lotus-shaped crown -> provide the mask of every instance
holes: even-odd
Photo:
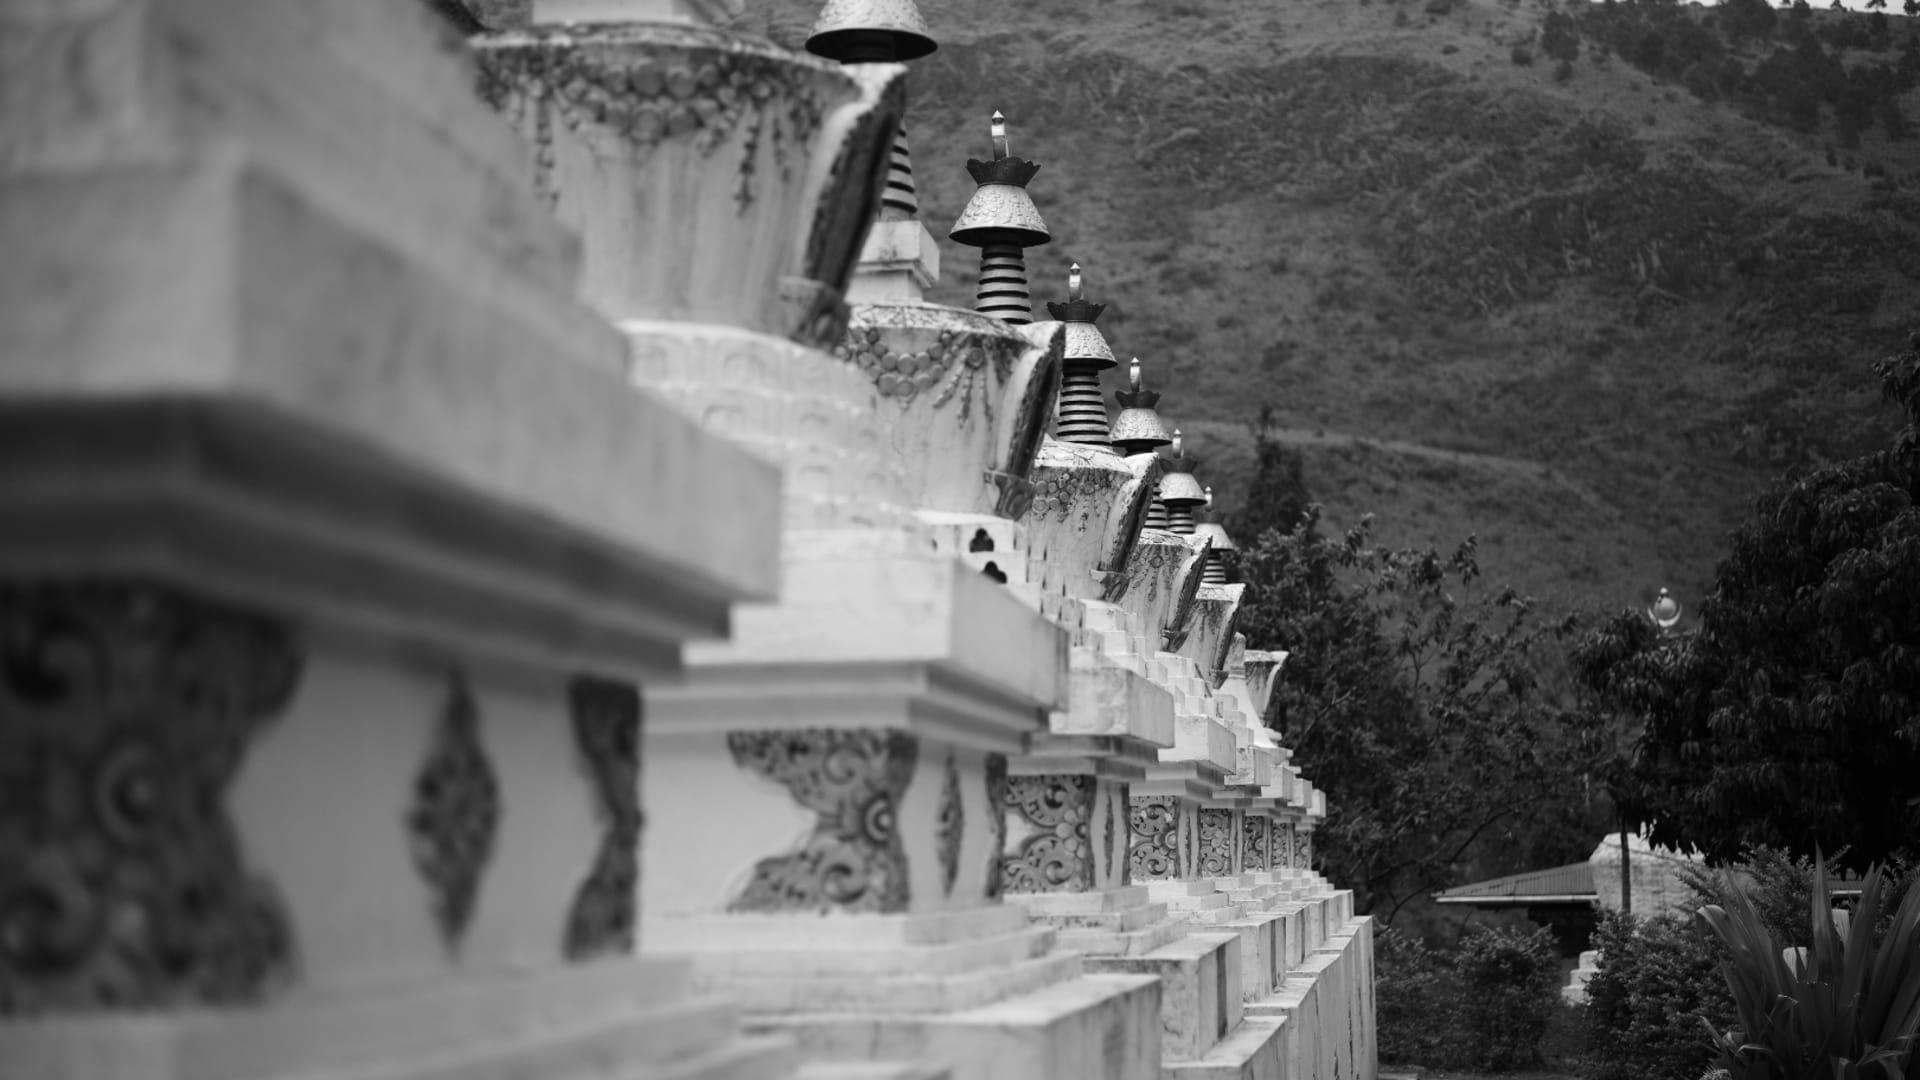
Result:
[[[1122,410],[1111,426],[1111,443],[1127,455],[1151,451],[1172,441],[1170,432],[1155,410],[1161,393],[1143,389],[1139,361],[1136,357],[1130,364],[1130,390],[1116,392],[1115,397]]]
[[[1034,163],[1009,156],[1005,119],[997,110],[990,123],[995,155],[991,161],[969,160],[966,168],[979,186],[948,233],[952,240],[972,247],[1009,246],[1024,248],[1047,244],[1051,236],[1025,187],[1040,167]]]
[[[1082,278],[1080,266],[1076,263],[1069,266],[1069,299],[1066,303],[1050,302],[1046,306],[1050,316],[1064,324],[1066,335],[1064,358],[1068,361],[1088,362],[1101,369],[1115,366],[1117,361],[1103,336],[1094,324],[1107,305],[1085,300],[1082,293]],[[1097,383],[1093,389],[1097,398]]]

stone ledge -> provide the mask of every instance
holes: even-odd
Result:
[[[1163,1080],[1290,1080],[1284,1072],[1282,1055],[1285,1018],[1249,1015],[1225,1038],[1197,1060],[1165,1063],[1162,1072]]]

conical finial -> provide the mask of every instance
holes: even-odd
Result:
[[[1010,154],[1005,119],[1002,113],[997,110],[992,114],[990,125],[990,134],[992,141],[994,160],[1001,160],[1007,158]]]
[[[809,52],[844,63],[882,63],[910,61],[930,54],[938,48],[913,0],[828,0],[805,45]]]
[[[1155,410],[1160,393],[1143,388],[1141,361],[1136,357],[1131,360],[1129,371],[1130,389],[1116,392],[1115,398],[1122,410],[1112,423],[1111,444],[1125,456],[1153,452],[1172,441],[1167,427]]]
[[[967,168],[978,187],[949,232],[951,240],[981,249],[981,270],[976,293],[976,311],[1012,324],[1029,324],[1032,316],[1023,249],[1048,243],[1051,236],[1025,188],[1040,166],[1009,155],[1004,115],[995,110],[989,123],[994,155],[990,161],[968,160]]]
[[[1204,507],[1210,511],[1214,502],[1212,487],[1209,485],[1204,488]]]
[[[1100,384],[1101,371],[1116,364],[1113,353],[1095,324],[1105,305],[1088,302],[1083,295],[1083,274],[1077,261],[1069,266],[1067,303],[1048,302],[1047,309],[1050,315],[1064,324],[1062,379],[1058,397],[1056,436],[1063,441],[1104,448],[1110,446],[1110,429]]]
[[[1177,428],[1172,432],[1171,449],[1171,456],[1175,458],[1179,458],[1183,456],[1183,438],[1181,430]]]

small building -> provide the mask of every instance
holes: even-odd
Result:
[[[1529,871],[1460,886],[1437,893],[1434,900],[1441,905],[1463,905],[1493,910],[1520,908],[1527,919],[1552,929],[1561,955],[1573,958],[1586,948],[1600,913],[1592,865],[1585,861],[1552,868]]]

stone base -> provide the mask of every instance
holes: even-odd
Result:
[[[1058,948],[1090,956],[1137,956],[1151,952],[1186,933],[1183,921],[1169,916],[1166,904],[1152,902],[1145,886],[1130,886],[1125,888],[1088,893],[1008,894],[1006,902],[1023,906],[1034,920],[1055,929]]]
[[[823,1063],[885,1059],[941,1062],[950,1067],[952,1080],[1149,1080],[1161,1074],[1161,986],[1155,978],[1127,975],[1089,975],[1056,983],[1039,991],[978,1008],[943,1014],[875,1015],[827,1014],[760,1015],[747,1018],[748,1029],[757,1033],[791,1035],[805,1058]]]
[[[1244,999],[1251,1001],[1267,997],[1281,984],[1287,970],[1287,946],[1286,919],[1281,913],[1273,911],[1253,911],[1235,921],[1218,925],[1218,929],[1234,931],[1240,935],[1242,958],[1242,991]]]
[[[262,1080],[322,1075],[354,1080],[475,1080],[482,1077],[608,1075],[684,1080],[770,1080],[791,1075],[798,1061],[791,1040],[736,1035],[737,1009],[726,1001],[687,994],[685,965],[642,959],[592,963],[531,977],[436,983],[431,988],[385,992],[369,989],[328,997],[298,996],[267,1008],[176,1013],[167,1016],[45,1017],[0,1025],[0,1054],[8,1080]]]
[[[1259,1020],[1284,1020],[1279,1038],[1283,1077],[1353,1077],[1359,1080],[1374,1080],[1378,1075],[1376,1043],[1371,919],[1365,917],[1348,922],[1320,948],[1314,950],[1289,974],[1280,990],[1268,999],[1247,1005],[1248,1017]]]
[[[648,923],[642,940],[658,942],[691,962],[695,990],[726,994],[754,1014],[845,1013],[866,1014],[945,1013],[988,1005],[1080,976],[1081,966],[1077,955],[1054,950],[1054,930],[1030,924],[1022,908],[996,905],[964,911],[916,916],[727,916],[698,919],[668,919]]]
[[[1192,1061],[1166,1063],[1162,1069],[1163,1080],[1309,1080],[1309,1078],[1295,1078],[1284,1071],[1285,1030],[1286,1020],[1281,1017],[1261,1017],[1249,1015],[1237,1028],[1200,1058]]]
[[[1242,1013],[1240,936],[1233,933],[1191,933],[1144,956],[1086,958],[1086,966],[1092,971],[1159,976],[1162,981],[1162,1010],[1163,1052],[1168,1061],[1184,1061],[1199,1058],[1240,1023]]]
[[[1218,891],[1210,879],[1157,881],[1146,883],[1153,901],[1167,904],[1171,915],[1201,925],[1215,925],[1236,920],[1244,913],[1228,894]]]

